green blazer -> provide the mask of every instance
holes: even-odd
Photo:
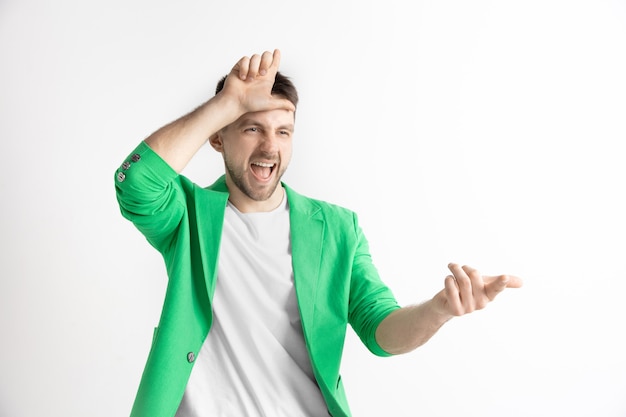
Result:
[[[116,193],[122,215],[131,221],[163,256],[168,274],[168,283],[161,315],[131,413],[131,417],[173,417],[180,403],[197,354],[210,330],[212,322],[212,302],[217,276],[217,263],[228,191],[223,176],[208,188],[202,188],[176,172],[142,141],[117,170],[115,175]],[[367,242],[353,212],[331,204],[302,196],[283,184],[286,190],[290,211],[293,274],[305,340],[316,379],[327,405],[329,414],[335,417],[351,415],[339,372],[347,325],[349,323],[369,350],[380,357],[389,355],[375,341],[375,331],[380,322],[391,312],[399,307],[391,291],[383,284],[371,259]]]

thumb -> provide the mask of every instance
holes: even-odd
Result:
[[[510,275],[501,275],[497,276],[492,276],[484,277],[485,287],[485,291],[488,298],[492,300],[501,292],[506,288],[519,288],[523,285],[523,281],[518,277]]]
[[[289,100],[280,96],[271,96],[268,106],[272,109],[286,110],[288,111],[295,112],[296,108],[294,104]]]

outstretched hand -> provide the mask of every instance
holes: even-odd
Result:
[[[379,344],[386,352],[394,354],[405,353],[411,351],[427,342],[445,322],[456,316],[460,316],[483,308],[506,288],[518,288],[522,286],[522,279],[511,275],[483,276],[476,269],[451,263],[448,267],[451,273],[445,279],[445,288],[438,293],[429,301],[416,305],[401,308],[391,313],[381,322],[376,331],[376,339]]]
[[[520,288],[523,284],[522,280],[518,277],[510,275],[486,276],[481,275],[476,269],[468,266],[462,266],[452,263],[447,266],[452,273],[445,278],[445,288],[435,295],[434,299],[441,312],[453,316],[460,316],[478,310],[482,309],[506,288]]]
[[[265,51],[260,55],[244,56],[235,64],[228,75],[221,93],[235,100],[240,109],[240,113],[244,113],[280,109],[295,111],[293,103],[283,97],[271,96],[272,88],[279,68],[281,55],[277,48],[274,52]]]

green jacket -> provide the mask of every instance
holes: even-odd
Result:
[[[211,304],[216,282],[218,255],[228,191],[223,176],[208,188],[202,188],[176,172],[142,141],[116,172],[116,192],[122,215],[134,224],[163,256],[169,277],[162,312],[132,410],[131,417],[173,417],[181,400],[197,354],[212,325]],[[399,307],[391,291],[382,283],[370,257],[368,244],[353,212],[334,205],[304,197],[283,184],[286,190],[290,211],[292,257],[295,286],[306,344],[316,379],[327,405],[329,414],[335,417],[351,415],[339,373],[347,325],[349,323],[370,351],[381,356],[389,355],[375,341],[375,331],[380,322],[391,312]]]

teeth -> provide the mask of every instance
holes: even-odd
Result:
[[[274,164],[272,163],[254,162],[251,164],[263,167],[270,168],[274,166]]]

